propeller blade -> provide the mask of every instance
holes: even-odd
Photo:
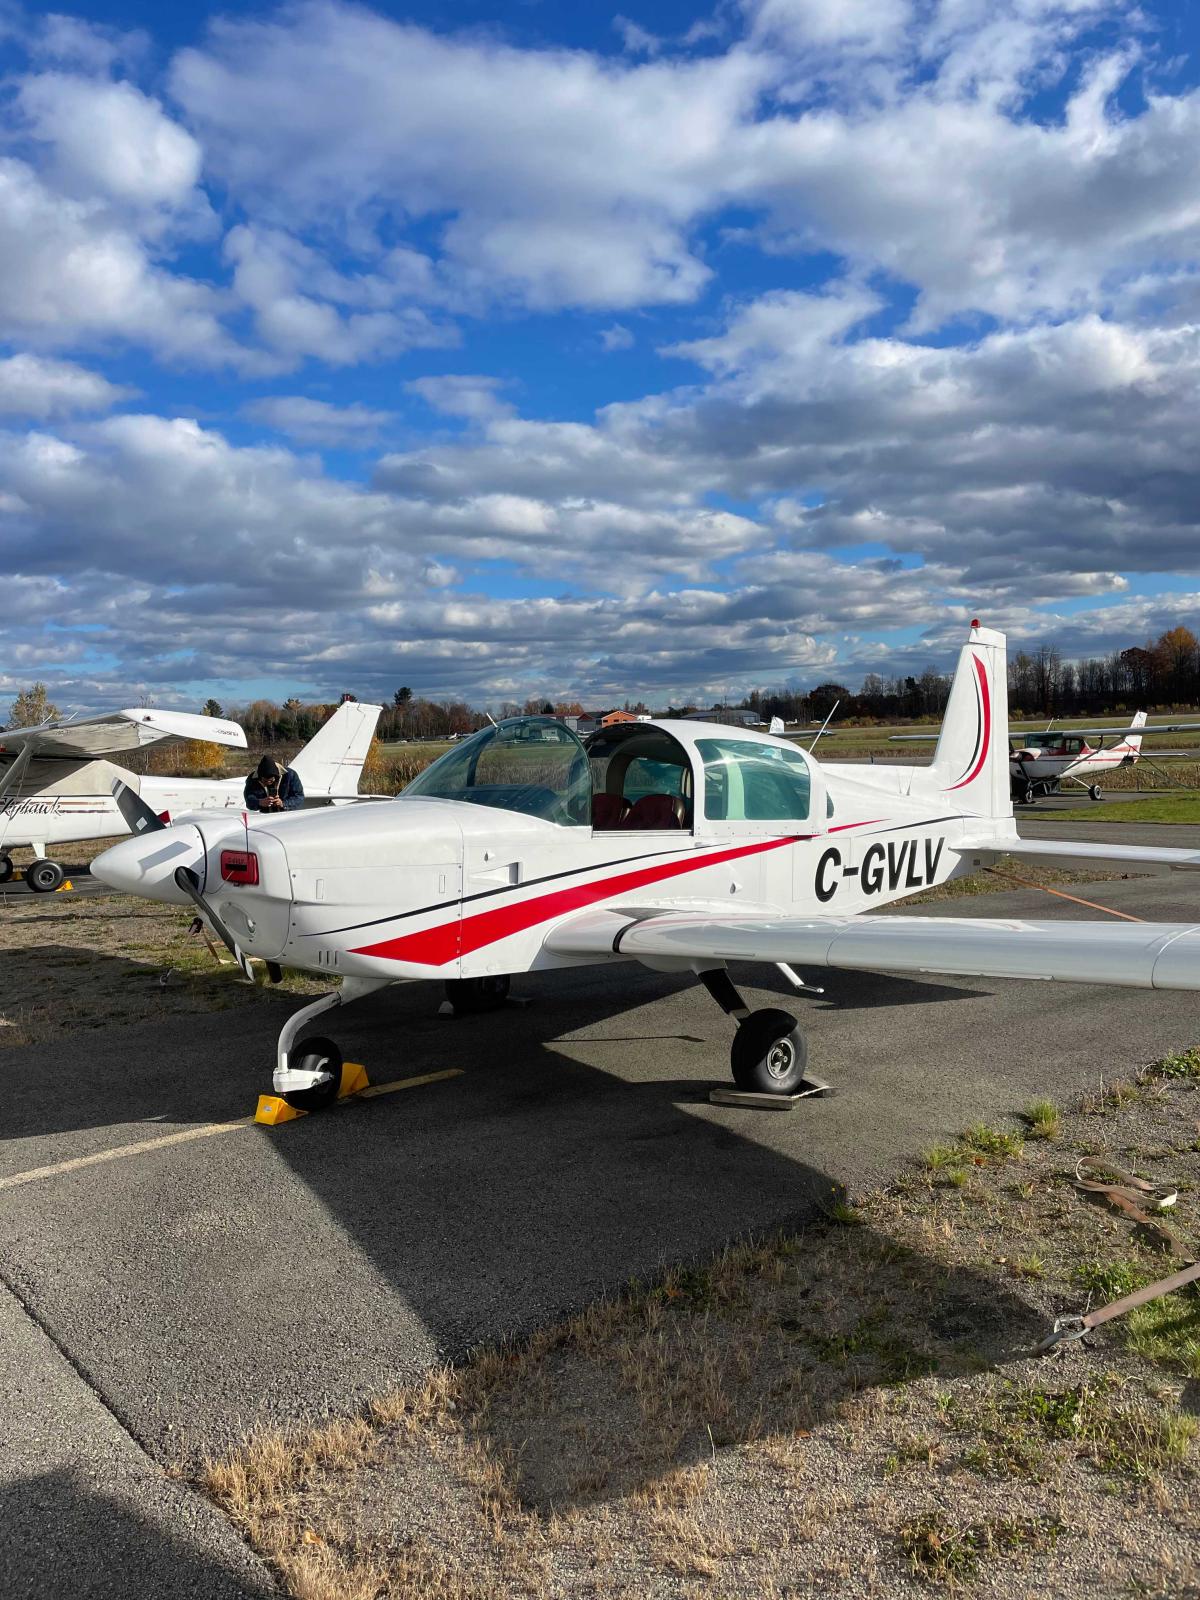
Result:
[[[175,870],[174,881],[179,888],[190,897],[208,921],[232,955],[245,976],[254,982],[255,977],[250,958],[246,956],[225,924],[211,908],[200,893],[196,876],[189,868],[181,866]]]
[[[113,784],[112,793],[124,821],[132,834],[139,835],[161,830],[166,826],[142,798],[120,779]]]

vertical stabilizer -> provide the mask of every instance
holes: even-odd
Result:
[[[929,776],[933,783],[966,811],[989,817],[1011,817],[1012,811],[1009,767],[1006,636],[973,622],[967,643],[960,655]]]
[[[1128,735],[1122,743],[1128,748],[1135,758],[1141,754],[1142,733]],[[1130,727],[1143,728],[1147,719],[1147,713],[1143,710],[1135,714],[1130,721]]]
[[[360,776],[382,707],[347,701],[341,705],[289,764],[299,776],[307,797],[351,797],[357,795]]]

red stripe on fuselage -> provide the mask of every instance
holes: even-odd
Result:
[[[354,949],[351,953],[439,967],[459,957],[561,915],[679,875],[806,840],[815,836],[805,835],[770,839],[634,871],[557,891],[533,899],[444,923],[436,927]]]
[[[977,777],[985,762],[990,745],[991,721],[990,697],[985,668],[980,658],[976,656],[971,656],[976,671],[981,698],[982,737],[980,754],[972,770],[954,785],[950,786],[949,792],[969,784]]]

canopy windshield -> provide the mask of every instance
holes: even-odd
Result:
[[[402,797],[435,798],[465,802],[529,814],[561,825],[590,826],[592,786],[587,755],[578,737],[562,723],[546,717],[525,717],[508,720],[479,731],[439,758],[407,786]]]

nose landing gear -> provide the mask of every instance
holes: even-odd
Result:
[[[329,1010],[343,1006],[390,985],[391,979],[345,977],[341,988],[316,1000],[291,1016],[279,1035],[273,1085],[276,1094],[296,1110],[313,1111],[325,1108],[338,1098],[342,1085],[343,1056],[335,1042],[322,1036],[310,1037],[296,1044],[298,1033],[315,1017]]]

